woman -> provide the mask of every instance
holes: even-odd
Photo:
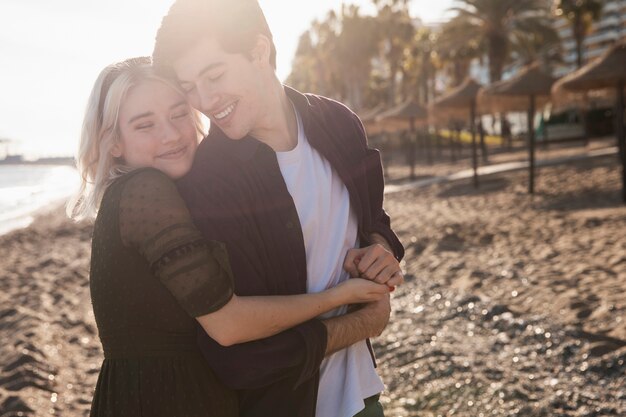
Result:
[[[190,169],[200,133],[198,118],[175,86],[153,74],[149,58],[135,58],[105,68],[96,82],[90,97],[83,127],[78,162],[83,181],[79,196],[67,209],[77,219],[97,213],[93,234],[90,285],[93,307],[105,355],[92,405],[91,416],[237,416],[236,398],[217,381],[201,356],[195,342],[196,320],[212,338],[225,346],[270,336],[342,305],[378,300],[388,292],[388,287],[356,278],[319,294],[266,297],[237,297],[233,292],[232,273],[224,246],[218,242],[205,242],[195,228],[172,180],[181,177]]]

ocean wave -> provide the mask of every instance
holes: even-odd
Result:
[[[70,196],[77,188],[79,180],[75,169],[67,166],[23,166],[18,165],[0,167],[0,234],[19,228],[28,226],[32,222],[34,213],[53,204],[59,204]]]

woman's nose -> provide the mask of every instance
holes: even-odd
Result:
[[[164,130],[161,138],[163,143],[173,142],[178,141],[181,137],[181,133],[177,126],[169,119],[165,124]]]

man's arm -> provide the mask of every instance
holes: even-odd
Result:
[[[362,340],[380,335],[386,326],[389,320],[390,310],[390,297],[388,296],[377,302],[366,304],[363,308],[345,315],[321,321],[326,326],[327,332],[326,356],[334,353]]]
[[[384,247],[388,252],[393,253],[393,249],[392,249],[391,245],[387,239],[381,235],[377,233],[372,233],[369,235],[369,239],[372,244],[378,244]]]

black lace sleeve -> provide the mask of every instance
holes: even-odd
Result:
[[[228,257],[224,244],[214,241],[206,242],[192,222],[190,215],[172,180],[163,173],[155,169],[143,169],[133,173],[124,185],[119,205],[120,233],[125,245],[136,248],[146,259],[153,273],[168,289],[178,301],[182,308],[192,316],[196,317],[216,311],[228,302],[233,294],[233,279]]]

